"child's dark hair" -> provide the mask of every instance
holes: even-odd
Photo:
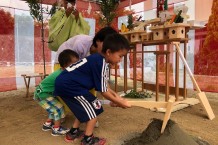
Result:
[[[105,27],[101,29],[101,30],[97,32],[93,39],[93,46],[96,47],[97,47],[97,43],[95,42],[99,41],[103,42],[107,35],[116,33],[118,32],[111,27]]]
[[[65,67],[71,63],[71,58],[73,57],[77,57],[75,58],[79,59],[79,55],[74,51],[69,49],[67,49],[63,51],[59,54],[58,59],[59,63],[61,67]]]
[[[113,54],[114,51],[115,52],[120,51],[118,50],[126,49],[128,52],[130,48],[128,40],[123,36],[122,35],[117,33],[118,34],[112,34],[107,36],[104,41],[103,44],[102,53],[104,53],[104,55],[109,48]]]
[[[76,0],[65,0],[68,2],[76,3]]]

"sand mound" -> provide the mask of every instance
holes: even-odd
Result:
[[[194,139],[190,136],[186,134],[183,130],[181,130],[177,124],[171,120],[169,120],[167,125],[163,134],[160,134],[160,132],[162,124],[162,120],[157,119],[153,119],[153,120],[148,126],[142,133],[139,137],[136,137],[128,141],[126,141],[125,140],[124,145],[209,145],[206,141],[205,143],[201,141],[201,144],[198,143],[199,140]]]

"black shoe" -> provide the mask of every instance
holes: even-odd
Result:
[[[66,134],[65,139],[66,142],[72,142],[76,139],[80,138],[84,136],[84,131],[78,129],[76,133],[71,133],[70,131]]]

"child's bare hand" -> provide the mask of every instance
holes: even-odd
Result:
[[[131,106],[128,102],[128,101],[122,98],[123,99],[122,104],[123,105],[119,106],[125,109],[126,108],[130,108]]]
[[[68,7],[65,11],[67,16],[68,16],[74,11],[74,7],[72,6],[70,7]]]
[[[75,15],[76,21],[79,17],[79,12],[76,8],[73,12],[74,17]]]
[[[117,103],[110,102],[110,106],[113,107],[120,107],[125,109],[126,108],[130,108],[131,106],[128,102],[128,101],[120,97],[119,99],[120,99],[122,103],[119,104],[121,105],[115,104]]]

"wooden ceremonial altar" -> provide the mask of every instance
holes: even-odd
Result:
[[[133,90],[137,90],[136,67],[136,59],[137,53],[141,53],[142,55],[142,66],[144,66],[144,53],[154,53],[156,56],[156,83],[155,87],[156,91],[156,96],[155,101],[144,101],[135,99],[133,100],[129,100],[129,103],[133,106],[137,106],[149,109],[156,109],[160,108],[166,110],[165,113],[161,130],[161,133],[163,133],[172,111],[175,105],[177,105],[181,103],[187,99],[186,96],[187,92],[186,91],[186,71],[187,71],[190,77],[195,89],[196,89],[198,98],[203,107],[206,112],[209,119],[211,120],[215,118],[215,116],[204,92],[201,92],[201,91],[195,79],[193,74],[190,69],[186,61],[186,50],[187,44],[189,40],[187,34],[189,30],[188,24],[187,26],[186,24],[185,33],[185,38],[174,38],[154,40],[143,41],[131,42],[131,46],[132,48],[131,53],[133,53]],[[163,101],[159,101],[159,86],[160,88],[158,76],[159,78],[159,69],[160,55],[164,55],[166,57],[165,74],[165,102]],[[174,96],[170,96],[169,85],[169,79],[170,73],[169,69],[170,65],[170,45],[176,46],[175,47],[175,57],[176,55],[175,64],[175,98]],[[179,58],[181,59],[184,65],[184,69],[183,90],[183,100],[179,99]],[[136,51],[136,45],[140,45],[141,44],[143,49],[144,46],[159,45],[167,45],[167,49],[163,51],[142,51]],[[125,56],[124,59],[124,92],[128,91],[127,90],[127,56]],[[142,92],[145,88],[146,90],[146,85],[144,85],[144,76],[143,78],[144,71],[144,67],[142,67]],[[115,69],[115,91],[117,91],[117,66]],[[184,55],[182,52],[180,48],[180,43],[184,43]],[[137,32],[129,32],[127,33],[132,35],[131,36]],[[124,35],[125,37],[125,33],[123,33]],[[140,39],[142,36],[141,34]]]

